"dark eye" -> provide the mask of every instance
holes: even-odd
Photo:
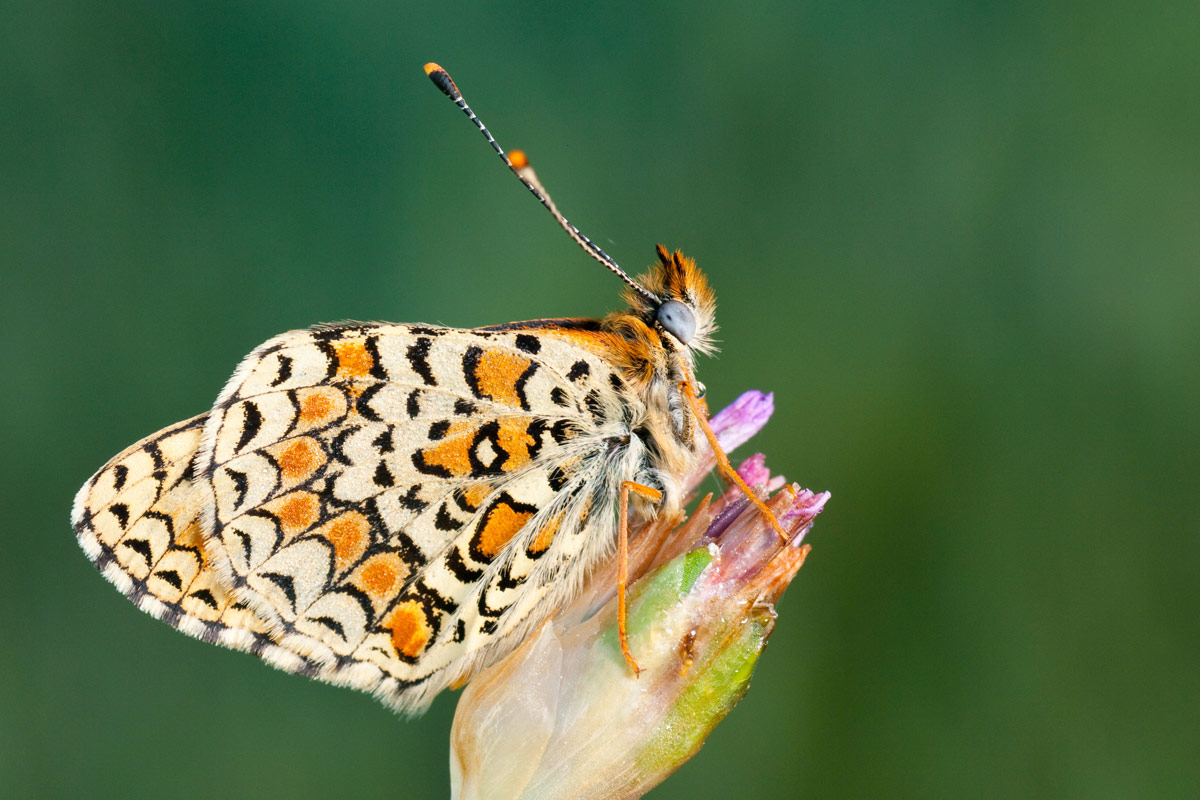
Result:
[[[696,331],[696,321],[693,313],[688,306],[677,300],[668,300],[659,306],[656,312],[656,320],[660,326],[686,346],[694,336]]]

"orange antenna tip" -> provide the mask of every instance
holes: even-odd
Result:
[[[528,159],[525,153],[520,150],[511,150],[508,154],[510,161],[514,169],[522,169],[528,166]]]
[[[457,101],[461,95],[456,85],[450,76],[441,66],[434,62],[429,62],[424,65],[424,71],[438,88],[445,94],[452,99]]]

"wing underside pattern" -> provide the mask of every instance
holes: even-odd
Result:
[[[129,447],[104,466],[77,494],[71,518],[81,547],[105,577],[142,610],[199,639],[235,649],[252,652],[290,670],[312,674],[318,665],[276,646],[266,622],[231,595],[213,571],[204,553],[205,530],[201,510],[211,497],[211,491],[194,479],[192,466],[200,441],[204,419],[202,415],[166,428]]]
[[[609,362],[587,345],[586,331],[559,338],[515,329],[468,331],[421,326],[353,324],[288,333],[263,344],[240,365],[212,411],[149,436],[114,458],[79,493],[73,518],[80,543],[102,572],[143,609],[196,637],[257,653],[278,667],[370,691],[400,710],[419,711],[433,695],[506,652],[572,594],[592,565],[612,548],[613,500],[620,481],[634,477],[646,455],[629,431],[636,412]]]

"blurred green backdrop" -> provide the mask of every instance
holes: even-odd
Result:
[[[572,4],[14,2],[0,12],[0,267],[3,553],[0,563],[0,795],[7,797],[444,797],[447,789],[447,735],[456,697],[444,694],[425,719],[404,722],[367,697],[275,672],[248,656],[202,645],[139,613],[96,573],[76,547],[67,519],[74,490],[113,453],[153,430],[206,409],[241,356],[275,332],[348,317],[477,325],[556,315],[599,315],[616,306],[619,286],[567,240],[420,70],[432,58],[446,66],[505,146],[525,148],[565,213],[630,269],[641,270],[660,241],[696,257],[719,291],[723,353],[700,367],[717,408],[748,387],[776,391],[777,415],[755,444],[788,477],[834,493],[748,696],[693,760],[652,797],[1179,797],[1200,786],[1200,46],[1194,1],[1140,3],[774,3]]]

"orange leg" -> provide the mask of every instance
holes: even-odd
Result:
[[[631,652],[628,645],[626,591],[628,580],[628,502],[630,490],[655,503],[662,499],[662,493],[655,489],[632,481],[623,481],[620,486],[619,505],[618,572],[618,632],[622,654],[635,675],[640,674],[640,669]]]
[[[692,412],[710,444],[719,469],[723,475],[741,489],[748,499],[758,507],[781,538],[784,543],[790,542],[790,538],[784,530],[771,510],[750,489],[733,467],[717,440],[716,436],[709,425],[704,408],[701,406],[693,388],[693,382],[690,376],[679,387]]]

